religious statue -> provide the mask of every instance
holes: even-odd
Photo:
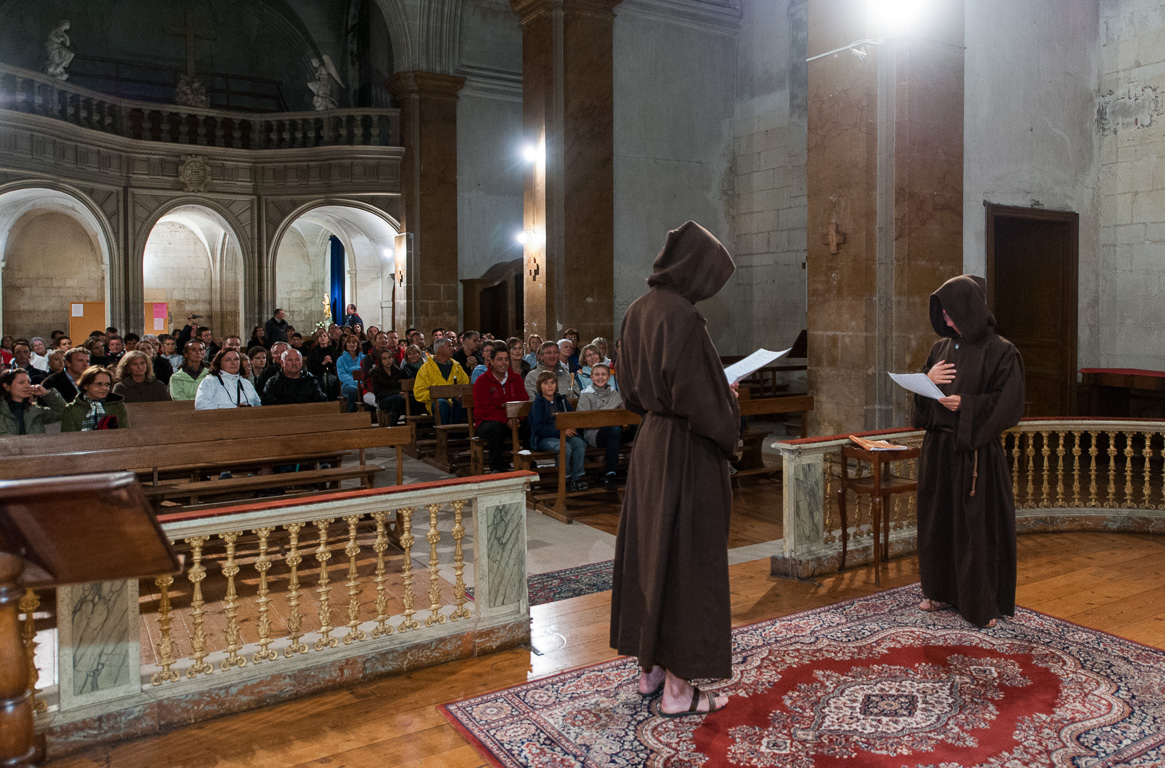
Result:
[[[208,108],[210,104],[208,95],[205,87],[198,78],[191,75],[184,75],[179,77],[175,93],[175,103],[181,106]]]
[[[70,38],[67,33],[70,28],[70,21],[62,20],[58,26],[50,31],[45,45],[48,58],[44,66],[45,73],[61,81],[67,80],[68,74],[66,70],[74,58],[75,53],[69,50]]]
[[[324,53],[322,60],[313,58],[311,62],[314,72],[315,79],[308,82],[307,86],[313,92],[313,108],[318,111],[338,108],[338,102],[333,84],[333,80],[342,87],[343,84],[334,64],[328,55]]]

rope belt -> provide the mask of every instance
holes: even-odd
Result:
[[[979,452],[977,448],[974,452],[974,457],[973,470],[972,483],[970,492],[970,496],[973,497],[976,495],[976,487],[978,475],[978,464]]]

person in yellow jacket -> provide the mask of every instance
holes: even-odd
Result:
[[[413,393],[416,400],[424,405],[432,415],[434,404],[429,391],[432,386],[460,384],[469,385],[470,381],[462,366],[452,359],[453,350],[447,339],[438,339],[434,344],[434,354],[423,363],[415,378]],[[459,423],[465,421],[465,414],[459,400],[446,400],[442,399],[437,401],[441,424]]]

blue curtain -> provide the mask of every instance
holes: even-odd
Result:
[[[340,323],[344,312],[346,303],[344,294],[345,280],[345,251],[342,243],[336,236],[330,236],[330,298],[332,318],[333,323]]]

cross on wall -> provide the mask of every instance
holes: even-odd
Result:
[[[829,229],[822,237],[823,244],[828,245],[830,249],[830,254],[835,255],[839,253],[839,245],[846,243],[846,234],[840,230],[837,222],[831,222]]]
[[[186,73],[188,77],[193,78],[195,73],[194,54],[195,39],[216,40],[213,29],[196,27],[192,9],[188,7],[184,11],[184,24],[180,27],[165,26],[164,31],[167,35],[184,37],[186,52]]]

